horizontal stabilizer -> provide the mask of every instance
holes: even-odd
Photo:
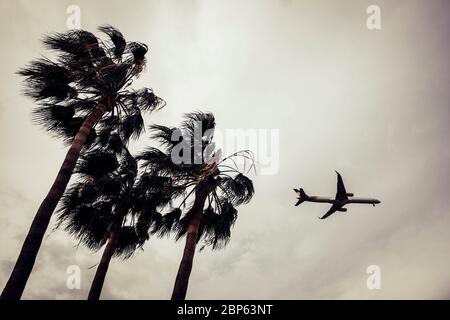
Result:
[[[299,205],[308,199],[309,198],[302,188],[298,189],[294,189],[295,192],[299,195],[297,203],[294,205],[297,206]]]

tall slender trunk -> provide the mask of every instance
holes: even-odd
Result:
[[[123,217],[119,222],[112,227],[109,238],[103,253],[99,264],[96,271],[90,290],[87,300],[99,300],[108,269],[111,259],[116,250],[117,244],[119,238],[123,220]]]
[[[179,268],[174,287],[171,299],[174,300],[185,300],[189,281],[190,274],[192,269],[194,255],[198,238],[198,233],[200,224],[203,214],[203,210],[207,195],[206,190],[198,190],[195,194],[195,200],[193,206],[187,214],[193,215],[188,227],[183,255]]]
[[[32,270],[43,238],[53,213],[66,188],[78,159],[82,148],[88,136],[95,125],[101,118],[108,108],[106,102],[100,101],[93,112],[88,116],[80,128],[73,141],[67,153],[55,180],[50,190],[38,209],[21,249],[20,253],[9,279],[0,297],[3,300],[19,300],[23,293],[26,284]]]

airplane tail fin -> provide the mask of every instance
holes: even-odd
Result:
[[[302,188],[298,189],[294,189],[295,192],[299,195],[297,203],[294,205],[297,206],[299,205],[308,199],[309,198],[307,194],[306,194]]]

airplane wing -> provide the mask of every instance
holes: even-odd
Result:
[[[333,204],[331,208],[329,210],[324,216],[318,218],[320,219],[324,219],[328,217],[339,209],[340,206],[335,204]]]
[[[340,174],[336,171],[337,175],[337,188],[336,199],[339,200],[344,200],[348,199],[346,190],[344,185],[343,180]]]

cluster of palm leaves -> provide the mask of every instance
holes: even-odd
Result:
[[[165,105],[149,88],[136,90],[131,88],[132,81],[145,69],[147,46],[137,42],[127,42],[118,30],[110,26],[103,26],[98,29],[109,37],[106,42],[87,31],[75,30],[46,37],[43,43],[57,54],[54,60],[44,58],[34,61],[19,73],[28,79],[26,93],[38,103],[33,113],[34,120],[55,136],[64,140],[70,147],[54,183],[35,216],[15,266],[1,297],[3,299],[20,299],[33,266],[51,217],[57,207],[57,227],[65,230],[82,244],[95,251],[105,247],[87,299],[99,299],[110,261],[114,257],[129,258],[153,236],[173,235],[176,240],[186,238],[185,247],[171,299],[185,299],[194,255],[198,242],[216,249],[223,248],[230,239],[231,231],[237,217],[237,206],[249,202],[254,193],[252,181],[244,175],[255,167],[251,151],[244,151],[222,158],[213,141],[215,119],[211,113],[195,112],[187,114],[179,128],[156,125],[150,126],[151,137],[160,143],[160,148],[150,147],[134,157],[128,150],[130,140],[137,139],[145,129],[142,112],[156,110]],[[237,157],[251,164],[243,173],[237,164]],[[73,175],[75,181],[68,187],[69,180]]]
[[[215,123],[214,116],[210,113],[193,112],[185,115],[185,120],[179,128],[155,125],[150,127],[153,138],[161,142],[162,150],[151,147],[144,151],[138,158],[142,163],[145,175],[171,179],[172,196],[174,200],[181,198],[179,206],[172,212],[163,216],[162,221],[163,229],[156,228],[161,234],[170,230],[175,231],[176,239],[186,236],[186,243],[171,299],[180,300],[185,298],[195,250],[197,243],[203,239],[205,246],[210,244],[214,250],[226,245],[231,235],[231,229],[237,218],[236,206],[249,202],[254,193],[252,181],[240,172],[234,157],[241,157],[251,163],[249,170],[254,167],[253,154],[249,151],[242,151],[225,158],[221,159],[212,140]],[[181,209],[191,197],[194,198],[190,209],[181,217]],[[175,148],[181,147],[178,155],[186,161],[174,161]],[[173,139],[174,135],[180,139]]]
[[[78,179],[66,192],[62,199],[58,213],[58,227],[62,227],[69,233],[90,249],[96,251],[102,248],[106,244],[104,252],[89,293],[88,299],[99,299],[102,287],[110,261],[113,256],[128,258],[149,239],[149,234],[154,223],[154,216],[157,209],[166,205],[170,200],[167,183],[153,183],[150,188],[145,187],[147,180],[141,180],[138,176],[138,166],[137,161],[129,152],[116,133],[114,133],[107,144],[89,149],[80,159],[75,170]]]
[[[56,52],[57,58],[53,61],[45,57],[31,62],[29,66],[17,72],[28,80],[25,92],[40,104],[34,111],[34,119],[47,130],[71,143],[85,121],[95,108],[101,106],[103,112],[107,114],[100,118],[96,127],[91,129],[86,140],[88,146],[97,139],[105,139],[113,127],[117,129],[122,139],[127,142],[131,137],[138,137],[145,127],[141,112],[154,110],[162,105],[162,100],[155,95],[151,89],[145,88],[134,90],[130,88],[133,78],[138,77],[146,63],[145,55],[148,49],[146,45],[135,42],[126,42],[119,31],[109,26],[102,26],[100,30],[109,36],[111,42],[104,42],[89,32],[81,30],[74,30],[64,34],[57,34],[44,38],[44,45]]]

